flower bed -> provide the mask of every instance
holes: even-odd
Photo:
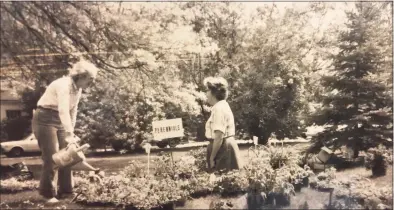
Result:
[[[39,183],[39,181],[35,180],[18,181],[16,178],[8,178],[10,179],[1,180],[0,189],[0,193],[16,193],[20,191],[29,190],[34,190],[38,189]]]
[[[333,190],[333,193],[336,199],[332,205],[333,206],[327,206],[328,209],[358,209],[362,208],[373,209],[384,209],[393,205],[392,200],[392,194],[393,192],[391,186],[385,187],[378,187],[369,180],[360,176],[352,176],[345,180],[340,180],[336,179],[336,171],[333,167],[321,173],[311,179],[310,186],[315,189],[322,191],[328,191]]]
[[[39,186],[39,181],[37,180],[29,180],[21,181],[16,178],[11,178],[7,179],[1,180],[0,189],[0,193],[16,193],[22,191],[37,190]],[[85,181],[85,179],[77,176],[75,178],[74,176],[74,181],[76,188],[81,182]]]
[[[264,148],[258,148],[255,152],[256,155],[250,158],[244,169],[217,173],[215,181],[211,179],[211,174],[206,171],[206,155],[204,149],[193,150],[189,154],[184,156],[179,160],[173,161],[170,155],[164,154],[151,162],[150,174],[147,174],[147,164],[140,161],[133,161],[117,175],[113,175],[103,178],[101,183],[93,182],[86,180],[78,187],[79,196],[76,202],[89,203],[96,203],[101,202],[115,206],[140,209],[151,209],[163,207],[172,208],[175,203],[182,204],[186,199],[204,196],[211,194],[219,194],[224,197],[229,196],[234,196],[246,193],[265,195],[266,198],[261,203],[265,205],[271,204],[284,205],[289,205],[291,196],[295,193],[293,184],[301,183],[312,172],[298,166],[296,161],[292,160],[290,155],[287,154],[290,150],[286,148],[280,151]],[[267,152],[271,152],[276,154],[267,154]]]

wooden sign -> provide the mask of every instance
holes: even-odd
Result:
[[[184,131],[183,127],[182,120],[181,118],[177,118],[175,119],[156,121],[152,122],[152,125],[154,140],[160,140],[169,138],[182,137],[184,136]]]

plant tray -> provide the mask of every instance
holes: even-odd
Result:
[[[330,192],[334,190],[333,188],[326,188],[318,187],[317,190],[321,192]]]
[[[84,205],[94,207],[98,206],[103,207],[123,208],[129,210],[138,210],[140,209],[132,205],[127,205],[125,206],[121,205],[117,205],[113,203],[103,202],[96,202],[80,201],[75,202]],[[186,200],[182,201],[172,202],[164,204],[163,204],[159,206],[151,208],[151,210],[173,210],[175,207],[177,202],[186,202]]]
[[[212,194],[212,192],[208,190],[199,190],[201,191],[196,191],[190,194],[190,197],[194,198],[198,198],[207,196],[211,194]]]

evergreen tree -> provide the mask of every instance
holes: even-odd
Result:
[[[327,146],[335,149],[345,145],[354,149],[357,156],[358,151],[373,147],[381,143],[387,145],[392,145],[392,93],[388,89],[388,84],[384,83],[381,79],[383,72],[387,72],[387,65],[384,65],[386,55],[380,52],[381,47],[376,40],[381,14],[380,8],[371,2],[357,2],[355,11],[347,12],[348,21],[346,30],[340,33],[338,43],[339,53],[333,56],[333,68],[328,76],[323,77],[323,85],[331,92],[324,96],[323,102],[324,106],[320,112],[314,116],[314,122],[320,125],[327,124],[334,125],[315,137],[311,151],[319,150],[323,146]],[[392,59],[392,55],[388,56]]]

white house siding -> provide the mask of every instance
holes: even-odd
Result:
[[[3,100],[0,101],[1,109],[1,117],[0,119],[3,120],[7,118],[6,111],[9,110],[22,110],[23,107],[21,102],[16,100],[10,101],[12,100],[7,101]]]

